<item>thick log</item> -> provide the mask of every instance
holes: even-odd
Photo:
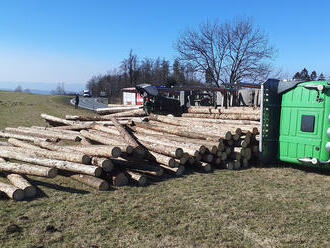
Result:
[[[203,118],[205,118],[221,119],[228,120],[247,120],[260,121],[260,115],[252,114],[205,114],[187,113],[183,113],[182,116],[183,117]]]
[[[150,151],[160,154],[170,157],[174,158],[178,158],[183,156],[183,149],[181,148],[175,148],[171,146],[149,142],[143,141],[142,144]]]
[[[63,160],[78,163],[87,164],[91,164],[91,157],[87,155],[80,153],[65,152],[51,151],[43,149],[37,146],[32,145],[16,139],[11,138],[7,141],[14,145],[20,147],[18,148],[8,148],[14,151],[18,151],[26,153],[51,159]]]
[[[87,131],[83,130],[79,132],[81,133],[81,135],[86,138],[96,141],[103,144],[109,145],[109,149],[113,149],[117,148],[118,151],[116,152],[119,153],[116,157],[119,157],[120,155],[120,153],[118,149],[121,149],[117,146],[113,146],[114,142],[113,140],[107,137],[95,134]]]
[[[129,161],[122,159],[112,159],[112,162],[117,166],[120,168],[125,169],[129,168],[135,171],[139,171],[139,172],[147,174],[156,176],[160,176],[163,174],[163,170],[160,166],[159,164],[156,164],[152,162],[144,161]]]
[[[0,182],[0,191],[4,193],[10,198],[16,201],[20,201],[24,199],[24,192],[23,190],[16,187],[12,185],[6,183]]]
[[[80,124],[76,124],[69,126],[61,126],[49,128],[50,129],[57,131],[66,130],[78,130],[76,131],[85,130],[91,128],[91,126],[95,123],[78,123]]]
[[[112,184],[115,186],[123,186],[127,185],[129,181],[127,176],[124,173],[120,172],[118,173],[116,173],[112,175]]]
[[[102,168],[105,172],[109,172],[113,170],[114,166],[111,160],[107,158],[101,157],[92,157],[91,164],[92,162],[92,165],[98,166]]]
[[[100,108],[96,109],[96,112],[99,114],[111,114],[133,110],[141,108],[141,106],[131,106],[129,107],[118,107],[104,108]]]
[[[111,114],[107,115],[102,116],[106,118],[117,117],[115,118],[120,117],[135,117],[146,116],[146,114],[144,110],[140,108],[141,109],[137,109],[125,111],[118,113]]]
[[[165,165],[164,164],[160,164],[160,166],[164,169],[165,169],[166,172],[173,174],[176,176],[180,176],[183,175],[184,171],[185,171],[185,167],[181,165],[178,166],[173,168]]]
[[[22,189],[24,192],[25,199],[26,198],[31,198],[35,196],[37,192],[36,187],[31,184],[22,176],[18,174],[8,174],[7,177],[8,181],[18,188]]]
[[[101,191],[105,191],[109,189],[109,185],[108,182],[102,179],[92,176],[80,174],[76,174],[78,175],[71,175],[70,177],[75,180],[87,185],[91,187]]]
[[[42,118],[47,121],[52,123],[56,123],[62,125],[73,125],[76,123],[73,121],[67,120],[57,117],[49,115],[42,113],[41,115],[41,119]]]
[[[131,145],[135,150],[137,153],[138,154],[142,157],[145,155],[145,152],[143,148],[141,148],[137,142],[127,130],[118,122],[116,118],[112,117],[111,116],[111,121],[112,121],[119,132],[124,139],[126,141],[127,145]]]
[[[30,136],[34,136],[36,137],[53,139],[58,140],[63,140],[80,141],[81,139],[79,136],[75,135],[66,134],[58,132],[53,132],[49,130],[44,131],[44,130],[31,129],[27,130],[25,129],[11,128],[7,127],[6,129],[5,127],[6,132],[13,133]]]
[[[155,157],[157,162],[163,165],[167,166],[171,168],[174,168],[179,166],[179,164],[174,158],[167,156],[154,152],[150,152],[151,154],[151,155]]]
[[[17,173],[15,174],[29,175],[43,177],[54,178],[57,174],[57,169],[55,168],[51,168],[35,165],[18,163],[6,162],[0,158],[0,171],[2,172]]]
[[[35,141],[49,141],[49,139],[43,138],[34,137],[25,135],[21,135],[10,133],[5,133],[1,131],[0,132],[0,137],[5,138],[13,138],[21,140],[30,141],[34,142]]]
[[[139,173],[133,171],[127,170],[126,172],[131,180],[137,182],[139,186],[145,186],[147,183],[147,177]]]
[[[90,165],[86,165],[82,164],[59,160],[43,158],[39,158],[29,154],[29,155],[23,153],[11,151],[12,150],[5,149],[1,149],[0,152],[0,157],[22,161],[29,163],[55,168],[62,170],[68,171],[85,174],[99,177],[101,175],[102,169],[99,167]]]

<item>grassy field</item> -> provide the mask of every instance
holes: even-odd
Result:
[[[330,247],[330,241],[330,179],[326,172],[311,171],[288,167],[274,168],[253,168],[239,171],[217,170],[209,174],[193,172],[181,178],[169,178],[153,183],[144,188],[131,186],[115,188],[107,192],[99,192],[63,177],[59,176],[54,179],[42,179],[34,177],[32,182],[40,188],[38,198],[30,201],[16,202],[0,198],[0,247],[156,247],[308,247]],[[88,113],[87,111],[77,110],[67,104],[68,98],[56,96],[45,96],[0,92],[0,127],[26,125],[44,125],[39,113],[44,112],[62,117],[66,114]],[[21,228],[20,232],[8,233],[7,226],[15,224]]]

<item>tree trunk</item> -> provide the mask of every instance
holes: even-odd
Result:
[[[96,189],[101,191],[105,191],[109,189],[110,186],[109,185],[105,180],[92,176],[80,174],[76,174],[76,175],[69,176],[73,179],[89,186]]]
[[[57,174],[57,169],[55,168],[50,168],[36,165],[7,162],[0,161],[0,171],[3,172],[17,173],[18,174],[29,175],[43,177],[54,178]]]
[[[8,176],[7,174],[7,179],[15,186],[18,188],[22,189],[24,192],[25,199],[26,198],[32,198],[36,195],[37,191],[35,186],[31,185],[23,176],[16,174],[9,174]]]
[[[73,121],[71,121],[60,118],[53,116],[42,113],[41,115],[41,119],[42,118],[49,122],[54,123],[61,125],[73,125],[76,123]]]
[[[0,131],[0,137],[5,138],[15,138],[21,140],[30,141],[34,142],[35,141],[49,141],[49,139],[43,138],[34,137],[23,135],[14,134],[10,133],[5,133]]]
[[[16,187],[12,185],[6,183],[0,182],[0,191],[4,193],[10,198],[16,201],[20,201],[24,199],[24,192],[23,190]]]
[[[45,158],[61,160],[73,162],[78,163],[87,164],[85,165],[91,164],[91,157],[87,155],[74,153],[53,151],[46,150],[36,146],[31,145],[21,141],[14,139],[9,139],[8,141],[12,144],[20,147],[8,147],[9,150],[14,151],[31,154],[35,156],[40,156]]]
[[[184,113],[183,112],[182,117],[186,117],[203,118],[211,118],[216,119],[233,120],[247,120],[260,121],[260,115],[252,114],[204,114],[188,113]]]
[[[63,140],[80,141],[81,139],[79,136],[75,135],[66,134],[58,132],[54,132],[47,130],[46,131],[42,130],[36,130],[32,129],[28,130],[13,128],[6,127],[5,130],[10,133],[14,133],[22,135],[33,136],[43,138],[47,138],[59,140]]]
[[[154,156],[155,157],[157,162],[166,166],[171,167],[169,168],[174,168],[179,166],[179,164],[174,158],[167,156],[154,152],[150,152],[152,156]]]
[[[111,160],[107,158],[101,157],[92,157],[92,161],[91,159],[92,165],[93,165],[101,167],[105,172],[109,172],[113,170],[114,166]]]
[[[145,186],[147,183],[147,177],[139,173],[132,171],[128,170],[126,171],[129,176],[130,179],[138,183],[139,186]]]
[[[55,168],[62,170],[85,174],[99,177],[101,174],[102,170],[100,167],[89,165],[80,164],[66,161],[50,159],[42,158],[38,158],[31,155],[29,155],[22,153],[12,151],[5,149],[1,149],[0,153],[0,157],[4,157],[6,158],[13,159],[26,162],[28,163],[41,165],[43,166]]]
[[[99,114],[111,114],[123,112],[130,111],[128,110],[133,110],[141,108],[141,106],[132,106],[128,107],[118,107],[104,108],[100,108],[96,109],[96,112]]]
[[[120,117],[133,117],[146,116],[146,114],[144,110],[140,108],[141,109],[136,109],[122,112],[118,113],[111,114],[107,115],[102,116],[106,118],[117,117],[115,118]]]
[[[145,152],[143,148],[139,146],[139,145],[137,142],[127,130],[115,119],[117,118],[112,117],[111,119],[117,129],[126,142],[128,144],[126,145],[131,145],[137,153],[139,155],[142,157],[145,155]]]

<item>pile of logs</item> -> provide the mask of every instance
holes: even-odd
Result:
[[[147,185],[148,181],[171,176],[180,176],[193,170],[204,172],[210,172],[214,169],[219,168],[232,170],[250,167],[250,161],[257,158],[258,148],[258,122],[254,120],[240,119],[222,119],[160,116],[162,115],[151,115],[146,118],[139,117],[141,109],[135,108],[122,112],[110,113],[104,110],[98,112],[108,115],[86,116],[68,116],[64,119],[44,114],[40,115],[49,125],[45,127],[36,126],[28,127],[6,128],[0,132],[0,171],[3,179],[0,179],[0,192],[15,200],[21,200],[34,197],[38,190],[30,183],[30,176],[54,178],[59,174],[65,176],[99,190],[107,190],[113,186],[123,186],[130,183],[141,186]],[[239,111],[235,109],[234,115],[240,116]],[[61,139],[65,141],[58,143]]]

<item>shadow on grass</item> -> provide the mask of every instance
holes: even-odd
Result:
[[[77,189],[70,187],[63,186],[56,184],[45,182],[33,179],[30,180],[31,183],[39,186],[43,186],[60,191],[65,192],[77,194],[89,194],[90,192],[88,191]]]

